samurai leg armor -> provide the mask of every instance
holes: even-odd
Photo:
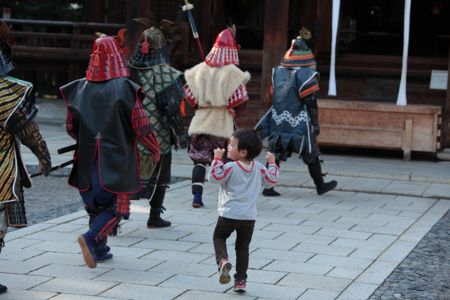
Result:
[[[199,208],[204,206],[204,203],[202,201],[202,195],[206,172],[206,165],[200,164],[195,164],[193,169],[192,172],[192,192],[194,196],[193,200],[192,205],[195,208]]]
[[[152,178],[153,182],[152,194],[149,202],[150,206],[150,214],[147,223],[147,227],[152,228],[167,227],[171,225],[170,222],[165,220],[160,217],[161,214],[165,209],[163,205],[164,200],[166,191],[171,178],[171,160],[172,156],[170,152],[161,156],[161,158],[157,168]]]
[[[85,208],[89,215],[89,230],[86,234],[87,237],[93,240],[97,243],[106,238],[109,233],[117,226],[121,219],[122,218],[114,213],[114,206],[115,196],[114,194],[105,192],[97,194],[95,198],[87,196],[83,197],[83,201],[85,202]]]
[[[85,262],[91,268],[95,268],[97,261],[103,261],[112,258],[112,254],[108,253],[110,249],[106,244],[107,242],[107,235],[111,233],[118,225],[122,217],[115,215],[113,209],[115,197],[111,193],[109,197],[105,194],[100,194],[96,200],[91,197],[83,197],[85,205],[90,217],[89,220],[89,230],[78,238],[78,241],[80,245]]]
[[[203,191],[203,187],[205,179],[206,171],[207,166],[203,164],[195,164],[193,169],[192,172],[192,192],[195,196],[195,193],[200,193],[200,195],[201,195]]]
[[[308,114],[310,118],[310,122],[312,131],[315,136],[317,136],[320,134],[319,117],[319,113],[316,96],[314,95],[308,97],[305,101],[307,105],[306,106]]]
[[[27,223],[24,198],[22,185],[21,182],[22,182],[21,178],[22,174],[18,173],[16,177],[16,181],[14,189],[15,189],[15,193],[19,199],[17,201],[6,203],[5,206],[6,214],[7,218],[8,226],[15,227],[26,227]]]
[[[91,188],[86,191],[80,192],[87,212],[89,216],[89,230],[78,238],[79,243],[86,263],[90,268],[95,268],[97,259],[95,254],[99,247],[105,247],[107,235],[111,233],[118,225],[122,217],[116,215],[114,210],[116,198],[116,195],[103,189],[100,183],[97,168],[94,168],[92,175],[93,176],[92,181]]]
[[[85,209],[88,214],[89,218],[89,228],[91,228],[96,216],[96,214],[88,208],[89,207],[85,205]],[[101,251],[97,249],[104,249],[102,248],[107,247],[109,252],[109,248],[110,247],[106,246],[107,241],[107,237],[103,238],[105,239],[100,240],[95,249],[96,254],[97,256],[97,252],[101,252]]]
[[[329,182],[324,182],[324,174],[322,173],[321,164],[318,157],[316,157],[315,161],[307,164],[310,175],[313,180],[316,187],[317,195],[321,195],[333,189],[337,186],[337,181],[333,180]]]
[[[169,153],[161,155],[160,160],[157,165],[150,179],[146,180],[142,180],[142,189],[140,193],[139,191],[140,198],[150,199],[150,204],[153,208],[153,206],[151,201],[156,191],[155,189],[157,185],[166,185],[166,186],[170,183],[171,177],[171,165],[172,155],[170,151]],[[162,201],[161,204],[157,206],[162,206]],[[133,196],[131,199],[135,199]],[[163,201],[164,199],[160,200]]]
[[[150,214],[147,223],[147,227],[151,228],[155,228],[166,227],[170,226],[172,224],[170,222],[165,220],[160,217],[161,213],[166,209],[162,206],[165,195],[165,192],[168,186],[166,185],[160,185],[156,187],[153,197],[150,202],[151,209],[150,210]]]

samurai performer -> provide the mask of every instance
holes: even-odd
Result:
[[[161,158],[157,165],[152,164],[152,153],[142,145],[138,144],[140,163],[140,169],[143,185],[142,190],[132,198],[149,198],[150,210],[147,227],[152,228],[166,227],[172,225],[169,221],[162,219],[161,215],[165,209],[163,205],[165,194],[171,178],[172,144],[177,148],[185,148],[187,144],[187,133],[181,115],[180,106],[184,93],[181,82],[183,73],[169,66],[168,51],[169,42],[165,37],[162,31],[154,26],[143,31],[138,45],[133,55],[129,58],[128,63],[132,80],[142,87],[145,95],[143,106],[149,117],[160,148]]]
[[[275,153],[278,165],[281,161],[285,161],[295,152],[299,154],[308,168],[309,173],[316,187],[317,194],[321,195],[335,188],[338,183],[334,180],[324,183],[320,158],[320,150],[316,142],[316,138],[320,132],[318,116],[317,95],[319,88],[319,74],[316,70],[316,59],[304,39],[311,36],[308,30],[302,30],[301,35],[292,41],[291,46],[285,54],[279,66],[273,68],[272,73],[273,105],[258,123],[256,130],[261,130],[261,138],[269,138],[269,151]],[[262,191],[265,196],[276,196],[281,195],[272,188]]]
[[[188,151],[190,157],[194,164],[192,175],[192,189],[193,199],[192,206],[197,208],[205,206],[202,200],[203,187],[207,165],[210,165],[213,159],[213,149],[218,148],[227,148],[228,140],[235,129],[235,120],[237,109],[249,99],[247,93],[246,84],[250,79],[250,74],[239,69],[236,65],[239,65],[238,48],[235,37],[235,28],[228,28],[219,33],[212,48],[204,61],[185,71],[186,86],[185,84],[186,100],[196,109],[195,114],[190,124],[188,132],[190,139]]]
[[[155,162],[159,160],[159,148],[146,113],[142,105],[144,95],[140,87],[127,78],[130,74],[124,60],[122,50],[117,40],[113,37],[102,35],[94,41],[93,48],[85,78],[74,81],[60,88],[61,93],[66,103],[68,111],[66,128],[69,135],[76,140],[76,149],[74,155],[74,164],[68,183],[79,190],[89,217],[89,230],[77,238],[85,261],[88,267],[95,268],[98,263],[112,258],[106,237],[115,229],[122,218],[128,219],[130,212],[130,195],[140,191],[142,186],[139,171],[139,161],[136,144],[137,141],[147,149]]]

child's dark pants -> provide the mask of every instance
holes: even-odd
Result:
[[[213,240],[215,251],[216,260],[218,265],[222,258],[228,259],[226,240],[234,230],[237,234],[235,243],[236,257],[236,273],[234,276],[235,280],[247,280],[247,271],[249,263],[249,245],[251,241],[254,229],[255,221],[253,220],[238,220],[219,217],[214,231]]]

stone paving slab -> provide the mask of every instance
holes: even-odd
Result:
[[[450,185],[448,184],[431,183],[429,187],[424,191],[423,195],[424,197],[439,198],[447,198],[450,194]]]
[[[386,193],[395,194],[399,194],[400,192],[406,195],[421,196],[422,196],[425,191],[427,190],[430,185],[430,183],[426,182],[421,182],[401,181],[395,181],[386,186],[382,192]]]
[[[225,294],[221,294],[212,292],[196,291],[187,291],[177,298],[177,300],[212,300],[210,299],[219,300],[225,300],[236,299],[236,295]],[[244,295],[240,295],[238,299],[247,300],[251,300],[256,298]],[[263,298],[259,298],[257,299],[261,299]]]
[[[340,294],[337,300],[357,300],[368,299],[376,289],[379,286],[375,284],[357,283],[355,283],[351,285],[341,294]]]
[[[58,295],[56,294],[58,293],[50,292],[45,292],[33,291],[21,290],[17,289],[13,290],[9,289],[7,293],[2,295],[1,298],[3,300],[20,300],[29,299],[38,300],[55,299],[57,298],[52,298]],[[77,296],[79,300],[79,296],[77,295]]]
[[[339,294],[338,292],[328,291],[316,289],[308,289],[304,294],[303,293],[299,299],[300,300],[313,300],[320,299],[327,300],[327,299],[331,300],[336,298]]]
[[[75,280],[72,278],[61,277],[63,278],[54,278],[44,283],[37,285],[30,290],[34,291],[38,291],[53,292],[67,294],[78,294],[82,299],[83,295],[87,295],[91,296],[98,295],[107,290],[108,290],[117,285],[117,283],[113,282],[104,282],[88,280],[83,280],[79,279]]]

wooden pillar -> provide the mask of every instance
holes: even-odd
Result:
[[[324,55],[329,56],[331,50],[332,20],[332,0],[317,0],[316,21],[317,26],[316,37],[314,37],[317,42],[315,45],[315,53],[318,58]]]
[[[209,40],[209,44],[207,48],[210,48],[212,47],[216,37],[218,33],[225,29],[227,25],[230,25],[227,20],[224,20],[224,9],[223,0],[212,0],[211,23],[210,21],[211,31],[211,35]],[[206,52],[210,49],[207,49]]]
[[[128,52],[131,55],[133,52],[140,37],[140,35],[146,26],[144,26],[132,20],[135,18],[146,18],[152,21],[153,17],[150,8],[152,1],[150,0],[128,0],[126,6],[127,21],[126,24],[127,32],[126,36]]]
[[[211,29],[211,25],[212,9],[213,1],[208,1],[196,0],[198,1],[193,1],[194,5],[194,9],[193,13],[194,19],[195,19],[201,42],[205,57],[207,55],[212,45],[211,42],[211,36],[215,33],[212,33]],[[191,42],[191,46],[192,44],[191,50],[195,53],[194,57],[199,58],[200,56],[199,54],[192,36],[192,32],[190,29]]]
[[[289,8],[289,0],[265,0],[264,32],[263,56],[262,67],[260,108],[266,109],[270,106],[271,98],[268,92],[268,89],[270,85],[271,79],[272,68],[280,63],[280,61],[287,47],[287,37]]]
[[[449,42],[448,72],[447,91],[446,96],[446,100],[443,108],[442,117],[442,122],[441,131],[442,129],[441,138],[441,144],[443,148],[447,147],[448,149],[450,146],[450,44]]]

